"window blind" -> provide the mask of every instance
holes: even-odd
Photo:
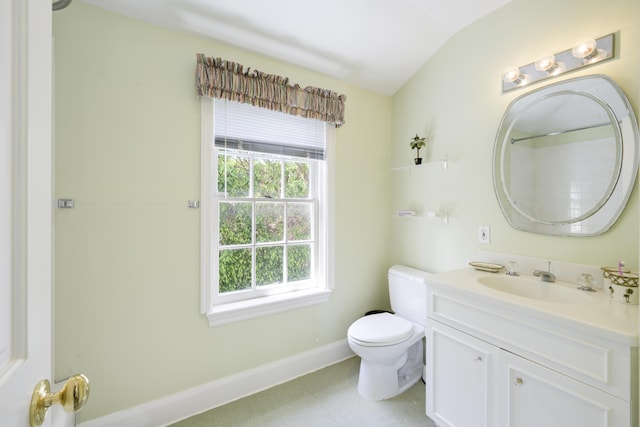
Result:
[[[221,148],[235,149],[321,160],[325,159],[326,122],[314,119],[309,119],[269,110],[247,104],[219,99],[214,99],[214,124],[215,146]]]

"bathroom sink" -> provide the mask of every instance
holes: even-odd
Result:
[[[576,286],[572,287],[565,284],[544,282],[538,279],[531,279],[523,277],[501,276],[483,276],[476,279],[480,284],[491,289],[521,297],[549,302],[571,304],[587,303],[593,300],[587,293],[579,291]]]

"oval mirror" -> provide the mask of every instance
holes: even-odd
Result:
[[[608,230],[618,218],[625,206],[635,183],[638,165],[638,129],[635,115],[626,97],[619,87],[606,76],[595,75],[566,80],[528,93],[517,98],[508,106],[498,130],[494,148],[493,169],[494,188],[502,211],[509,224],[516,229],[542,234],[572,236],[587,236],[600,234]]]

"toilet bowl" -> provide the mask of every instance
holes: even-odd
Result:
[[[405,320],[388,313],[383,313],[362,317],[351,325],[348,331],[348,341],[351,348],[361,359],[358,387],[358,392],[364,397],[370,400],[384,400],[398,395],[414,384],[422,377],[423,371],[424,349],[423,345],[424,327]]]
[[[358,392],[364,397],[370,400],[382,400],[391,398],[403,392],[422,378],[424,370],[424,324],[426,320],[426,277],[429,273],[403,266],[393,266],[389,271],[389,289],[391,304],[396,313],[382,313],[367,315],[355,321],[348,329],[347,333],[349,346],[361,359],[358,383]]]

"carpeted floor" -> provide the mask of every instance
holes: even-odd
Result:
[[[364,399],[357,393],[357,382],[360,358],[355,357],[286,383],[195,416],[172,425],[172,427],[337,427],[391,427],[414,426],[435,427],[435,423],[425,415],[425,386],[421,381],[399,396],[388,400],[375,402]]]

